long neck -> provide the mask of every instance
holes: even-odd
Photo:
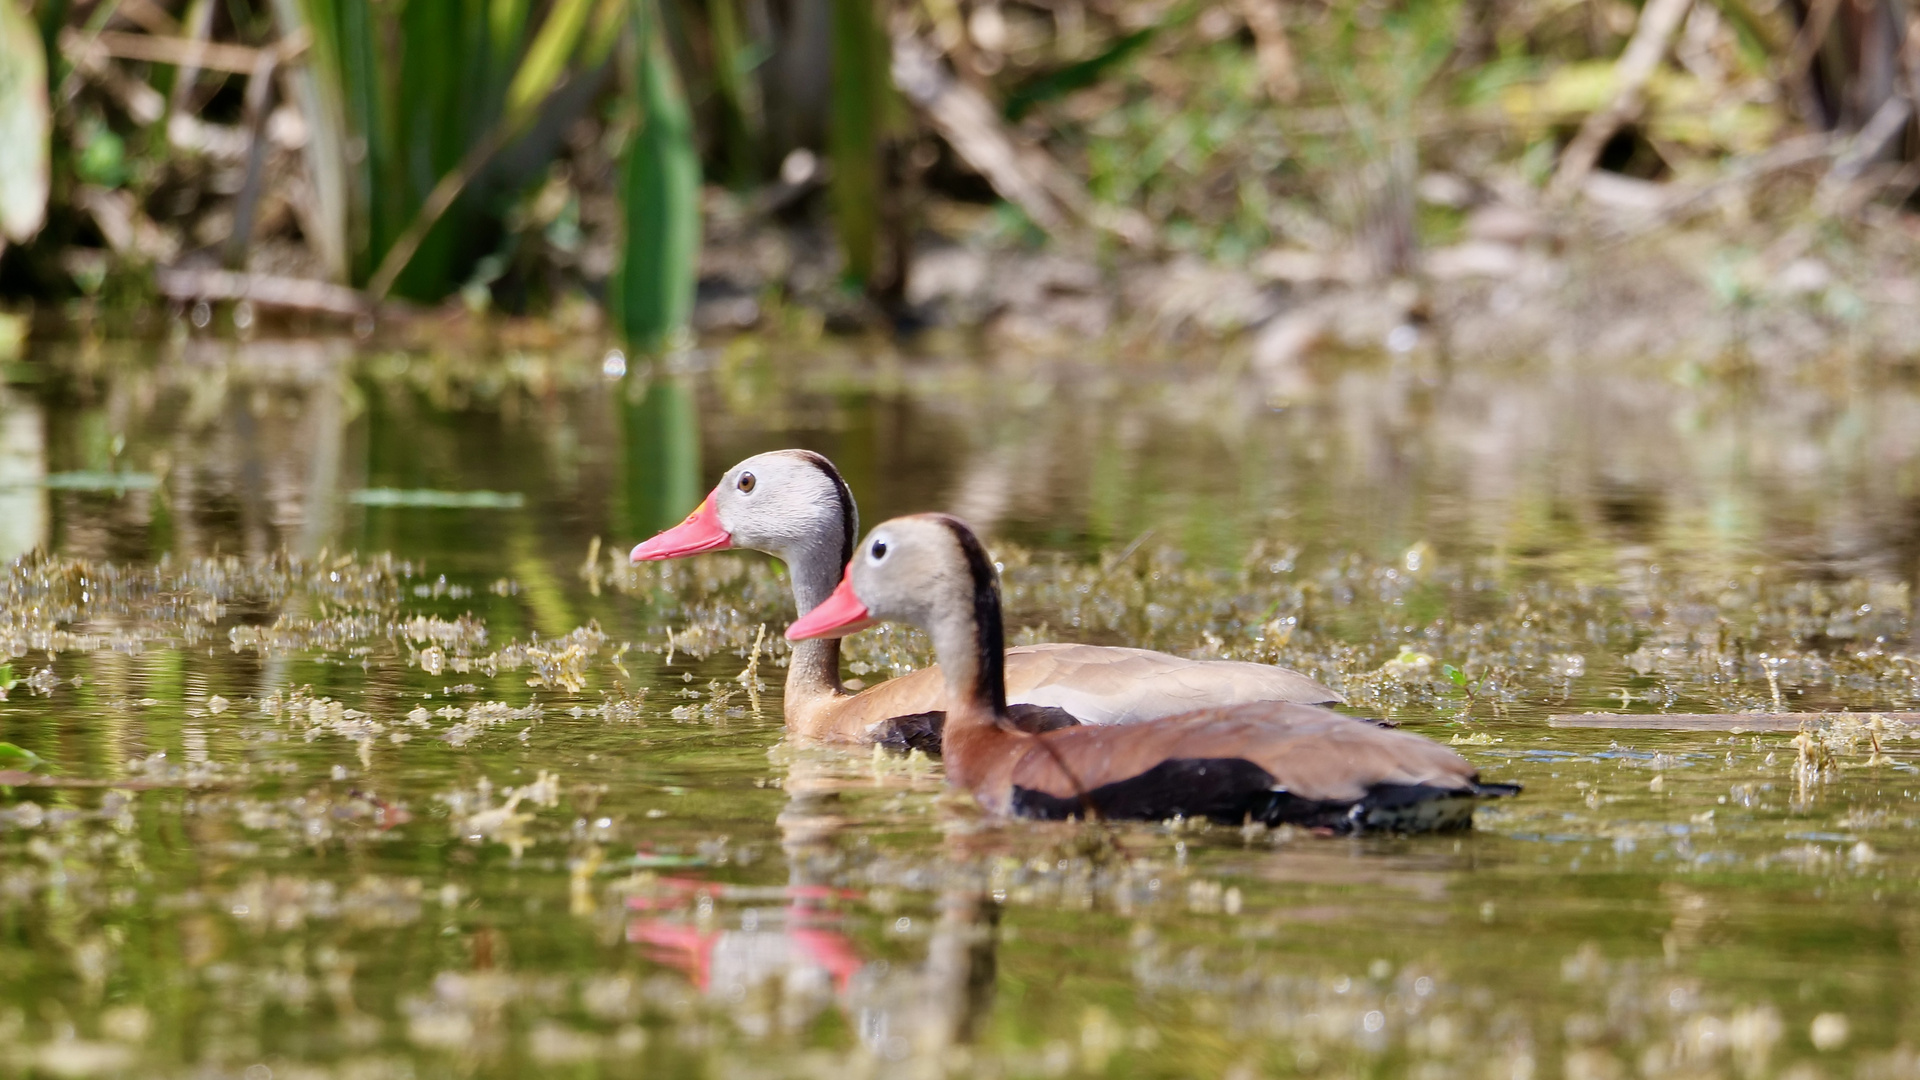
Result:
[[[999,593],[993,566],[970,532],[956,522],[954,532],[967,559],[970,589],[941,608],[941,617],[927,628],[944,675],[947,705],[942,743],[948,783],[978,792],[983,785],[990,786],[1008,743],[1030,739],[1005,723],[1004,636]]]
[[[796,454],[810,463],[829,481],[835,513],[827,519],[835,525],[777,555],[788,567],[798,614],[805,615],[827,599],[835,589],[850,560],[858,526],[857,506],[843,477],[826,457],[800,450]],[[797,643],[792,650],[784,695],[786,720],[790,729],[803,729],[821,716],[825,707],[846,693],[839,674],[840,643],[838,639],[820,639]]]
[[[963,727],[991,727],[1005,713],[1004,666],[1000,627],[997,620],[988,628],[972,620],[956,618],[934,628],[931,635],[935,653],[943,673],[946,691],[947,732],[951,735]]]
[[[961,727],[995,726],[1006,713],[1004,670],[1004,632],[997,578],[993,566],[972,534],[957,526],[955,533],[967,561],[969,593],[964,604],[954,603],[945,608],[942,617],[928,628],[945,678],[947,693],[947,729],[950,733]]]
[[[792,647],[785,694],[791,706],[798,706],[844,693],[839,671],[840,643],[839,639],[815,639],[796,643]],[[834,561],[845,544],[839,536],[781,553],[789,572],[798,615],[805,615],[826,600],[838,583],[844,563]]]

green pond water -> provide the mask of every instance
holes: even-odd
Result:
[[[1915,710],[1920,688],[1910,590],[1920,567],[1920,395],[1904,386],[1703,387],[1616,374],[1451,371],[1416,357],[1353,363],[1276,402],[1204,358],[1177,369],[738,344],[610,378],[597,351],[395,354],[328,342],[53,347],[6,368],[0,406],[0,648],[16,681],[0,704],[0,789],[0,1076],[274,1077],[763,1076],[1893,1077],[1920,1075],[1920,746],[1898,722],[1741,733],[1551,727],[1555,714]],[[750,554],[628,568],[626,549],[689,511],[724,467],[750,453],[797,444],[828,452],[845,470],[869,524],[898,512],[947,508],[979,524],[1001,562],[1014,640],[1088,640],[1288,664],[1527,787],[1462,835],[1348,838],[1192,825],[1044,825],[995,821],[943,789],[938,762],[784,742],[778,710],[789,599],[777,565]],[[882,628],[849,643],[848,673],[871,681],[928,661],[917,634]]]

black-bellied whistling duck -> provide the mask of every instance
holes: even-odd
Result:
[[[1014,722],[1037,731],[1068,724],[1127,724],[1202,707],[1258,701],[1338,703],[1339,694],[1299,673],[1268,665],[1231,661],[1196,661],[1148,650],[1075,644],[1040,644],[1006,650],[1005,683]],[[809,613],[834,590],[857,537],[857,509],[846,483],[828,459],[807,450],[785,450],[756,455],[734,466],[686,521],[633,548],[632,562],[674,558],[739,547],[768,553],[787,564],[799,614]],[[788,730],[805,737],[937,749],[944,689],[937,668],[922,669],[852,695],[840,681],[838,640],[818,640],[795,645],[786,678],[784,710]]]
[[[1364,724],[1317,707],[1277,702],[1223,705],[1119,727],[1076,726],[1031,735],[1007,723],[999,589],[993,565],[973,534],[958,518],[929,514],[892,519],[868,534],[834,593],[786,631],[792,641],[847,634],[881,620],[909,623],[930,634],[946,685],[944,759],[948,783],[968,789],[992,813],[1054,819],[1079,816],[1154,820],[1202,816],[1221,822],[1293,823],[1342,830],[1379,828],[1417,830],[1468,826],[1480,798],[1517,793],[1516,785],[1481,784],[1473,765],[1442,745],[1412,734]]]

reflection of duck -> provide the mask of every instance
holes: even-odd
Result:
[[[729,1015],[749,1033],[765,1033],[769,1015],[740,1009],[737,1003],[758,988],[776,988],[781,1025],[802,1026],[830,1004],[845,1013],[861,1039],[885,1056],[945,1046],[971,1038],[993,1000],[998,907],[969,889],[942,894],[924,967],[867,962],[853,937],[839,929],[834,903],[859,900],[860,893],[829,884],[827,876],[845,864],[837,838],[846,823],[836,804],[851,779],[832,762],[801,759],[793,762],[785,785],[792,797],[779,819],[790,880],[786,887],[766,890],[671,876],[657,879],[649,895],[629,898],[628,907],[643,914],[629,923],[626,936],[652,960],[683,971],[704,996],[729,1005]],[[747,901],[775,895],[786,902],[782,909],[743,910],[737,928],[703,931],[686,920],[686,909],[707,902]]]
[[[1516,793],[1516,785],[1480,784],[1475,769],[1456,753],[1423,737],[1364,724],[1312,706],[1265,702],[1214,707],[1117,728],[1077,727],[1033,735],[1006,723],[1000,598],[994,566],[970,530],[952,516],[929,514],[886,521],[868,535],[835,593],[789,628],[787,637],[798,640],[847,633],[884,618],[909,623],[929,633],[946,680],[948,721],[944,737],[947,778],[997,813],[1044,818],[1092,816],[1157,820],[1180,815],[1229,822],[1297,823],[1330,828],[1440,828],[1467,825],[1479,798]]]
[[[1337,693],[1298,673],[1267,665],[1230,661],[1197,661],[1146,650],[1074,644],[1043,644],[1005,651],[1008,719],[1030,731],[1073,725],[1130,723],[1208,706],[1260,701],[1327,703],[1342,701]],[[736,547],[762,551],[787,563],[798,611],[808,613],[832,591],[857,535],[857,512],[849,490],[833,465],[820,455],[793,449],[758,455],[737,464],[685,522],[635,547],[633,561],[659,560]],[[861,742],[886,742],[938,751],[944,689],[937,669],[927,668],[850,695],[840,682],[838,640],[822,640],[794,647],[783,700],[788,728],[808,737]]]
[[[702,992],[726,994],[777,978],[787,984],[829,981],[837,994],[845,997],[852,977],[864,966],[851,940],[840,932],[811,925],[820,913],[797,903],[783,910],[772,927],[764,924],[765,915],[757,913],[750,928],[704,932],[688,924],[658,919],[639,919],[628,926],[628,941],[648,947],[650,959],[684,971]]]
[[[793,862],[789,886],[773,889],[739,887],[682,876],[661,877],[647,895],[629,897],[627,907],[642,914],[627,925],[626,940],[640,947],[648,960],[682,971],[701,994],[725,1005],[748,1034],[764,1034],[776,1015],[783,1027],[802,1026],[827,1007],[848,1008],[865,963],[852,939],[833,925],[839,920],[830,905],[858,894],[804,880],[801,862]],[[744,906],[736,926],[713,929],[704,909],[698,925],[688,918],[689,908],[702,909],[732,900],[746,903],[774,896],[784,901],[784,906],[770,909]],[[737,1008],[747,997],[771,987],[780,1006],[774,1012]]]

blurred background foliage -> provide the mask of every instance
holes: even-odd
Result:
[[[1912,197],[1919,38],[1901,0],[1219,0],[10,0],[0,37],[0,132],[14,148],[0,172],[0,296],[55,312],[77,301],[110,310],[241,297],[313,317],[351,316],[387,300],[599,319],[645,350],[682,341],[718,242],[750,225],[786,232],[825,300],[898,320],[909,315],[913,254],[930,242],[1048,243],[1115,257],[1196,257],[1234,267],[1276,248],[1351,252],[1375,276],[1405,272],[1419,248],[1453,238],[1470,195],[1416,190],[1436,173],[1463,191],[1576,184],[1589,169],[1642,184],[1709,180],[1806,132],[1841,132],[1883,204]],[[804,274],[761,274],[773,291],[804,289]],[[1584,134],[1594,140],[1590,167],[1565,156]],[[1630,42],[1655,61],[1636,81]]]

